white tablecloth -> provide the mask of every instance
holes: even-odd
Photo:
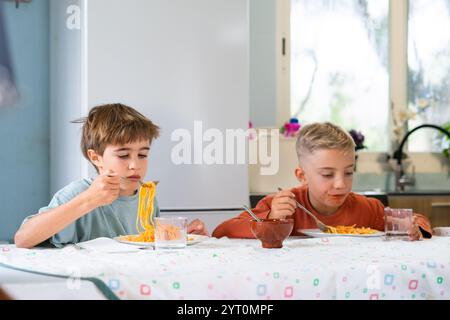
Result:
[[[287,239],[282,249],[262,249],[258,240],[211,239],[199,244],[182,249],[172,250],[142,250],[132,253],[102,253],[90,250],[81,250],[72,245],[61,249],[18,249],[10,245],[0,246],[0,263],[13,267],[36,272],[67,276],[67,285],[76,290],[79,278],[97,278],[105,284],[105,288],[121,299],[289,299],[450,299],[450,237],[437,237],[419,242],[397,241],[384,241],[380,238],[367,239],[343,237],[312,239]]]

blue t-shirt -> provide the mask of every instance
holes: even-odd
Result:
[[[54,246],[61,247],[66,244],[82,242],[94,239],[100,237],[107,237],[112,238],[120,235],[137,234],[136,223],[139,195],[137,192],[134,196],[121,196],[109,205],[98,207],[77,220],[55,235],[48,239]],[[89,188],[93,181],[90,177],[89,179],[73,182],[57,192],[54,196],[49,205],[40,209],[38,214],[42,213],[68,202],[75,197]],[[159,216],[159,209],[156,197],[154,200],[155,216]],[[37,215],[32,215],[25,218],[23,225],[27,220]]]

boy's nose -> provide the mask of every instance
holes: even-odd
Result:
[[[129,163],[129,169],[131,169],[135,170],[139,168],[138,161],[134,160],[131,160]]]
[[[345,185],[344,179],[340,178],[337,178],[334,182],[334,188],[337,189],[342,189],[346,186]]]

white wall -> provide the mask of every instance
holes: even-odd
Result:
[[[276,126],[277,115],[276,70],[276,0],[250,0],[250,95],[250,119],[255,127],[269,127]]]

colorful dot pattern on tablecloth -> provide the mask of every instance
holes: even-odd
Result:
[[[411,280],[409,283],[408,289],[409,288],[411,290],[416,290],[418,286],[418,280]]]
[[[294,289],[292,286],[289,286],[285,288],[284,295],[285,298],[291,298],[293,297]]]
[[[180,289],[181,286],[179,282],[174,282],[173,284],[173,288],[177,290]]]
[[[286,243],[282,250],[263,250],[258,243],[253,246],[246,242],[236,241],[234,246],[212,248],[187,248],[176,252],[170,251],[166,253],[147,251],[132,254],[91,254],[85,251],[65,249],[61,250],[18,250],[13,247],[0,246],[0,263],[53,274],[64,274],[69,266],[79,269],[82,277],[96,277],[102,281],[121,299],[259,299],[263,300],[280,299],[339,299],[344,300],[359,299],[374,300],[397,299],[450,299],[450,293],[446,280],[450,275],[450,244],[439,239],[417,243],[403,242],[361,241],[356,238],[304,239]]]
[[[265,296],[267,291],[267,286],[263,284],[261,284],[257,286],[257,295],[260,296]]]
[[[386,274],[384,278],[384,284],[388,286],[392,285],[394,282],[394,275],[390,274]]]
[[[110,289],[114,291],[114,290],[118,290],[120,287],[120,281],[117,279],[110,279],[108,285]]]
[[[143,296],[150,296],[151,294],[151,288],[150,286],[145,284],[141,284],[140,289],[140,294]]]

